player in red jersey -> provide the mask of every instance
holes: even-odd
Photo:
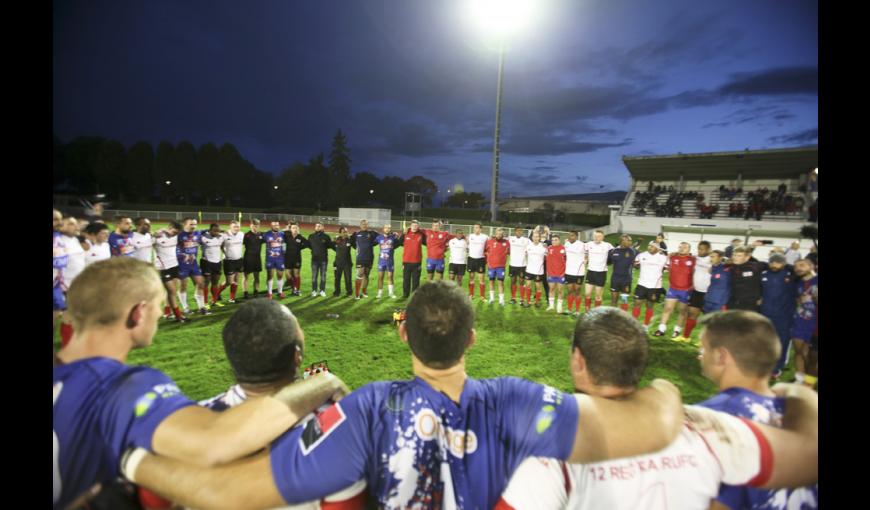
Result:
[[[444,268],[444,254],[446,250],[447,244],[454,236],[450,233],[441,231],[442,224],[440,220],[436,220],[432,222],[432,229],[424,231],[426,238],[427,253],[426,268],[429,282],[435,279],[436,272],[438,281],[443,278]]]
[[[505,307],[504,288],[505,268],[508,254],[510,253],[510,243],[504,236],[504,229],[498,227],[494,238],[487,240],[484,251],[486,257],[488,269],[490,297],[489,304],[494,303],[495,297],[495,282],[497,282],[499,297],[499,304]]]
[[[559,235],[553,234],[551,238],[552,245],[548,247],[548,251],[546,259],[547,280],[549,287],[549,305],[547,310],[554,310],[554,301],[558,302],[555,308],[557,313],[562,314],[562,298],[565,281],[565,277],[567,254],[565,247],[561,245],[561,241]]]
[[[660,337],[666,333],[668,319],[676,306],[678,313],[678,319],[673,331],[672,338],[679,341],[689,341],[680,335],[687,318],[689,301],[693,287],[693,276],[697,258],[691,254],[691,247],[689,243],[683,242],[679,244],[678,253],[671,253],[668,259],[669,285],[660,324],[653,336]]]

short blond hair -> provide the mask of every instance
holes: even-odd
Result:
[[[89,266],[74,280],[67,293],[68,314],[70,314],[74,329],[79,332],[84,331],[91,327],[110,325],[122,319],[131,307],[142,301],[149,301],[161,296],[164,291],[163,285],[157,272],[150,264],[130,257],[113,257]]]

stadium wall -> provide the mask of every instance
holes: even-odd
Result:
[[[718,219],[708,220],[693,218],[676,218],[641,216],[621,216],[616,217],[616,225],[611,224],[613,230],[630,234],[645,235],[654,235],[662,231],[663,225],[676,226],[714,228],[749,230],[747,229],[789,232],[793,232],[795,236],[799,236],[800,229],[804,226],[805,222],[755,221],[728,219]]]

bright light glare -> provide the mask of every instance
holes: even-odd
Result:
[[[534,0],[469,0],[468,6],[469,14],[482,29],[489,33],[502,36],[518,32],[530,23],[535,13]]]
[[[815,168],[814,173],[817,174],[818,174],[818,168]]]

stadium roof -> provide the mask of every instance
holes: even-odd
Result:
[[[610,191],[612,192],[576,194],[553,195],[547,196],[517,196],[501,197],[500,201],[517,199],[522,200],[543,200],[566,201],[587,201],[606,202],[623,201],[627,192],[625,191]]]
[[[733,179],[741,172],[744,178],[768,178],[793,177],[818,167],[818,146],[796,148],[765,150],[686,154],[655,156],[623,156],[623,161],[634,180],[643,181],[678,180],[681,174],[687,179]]]

